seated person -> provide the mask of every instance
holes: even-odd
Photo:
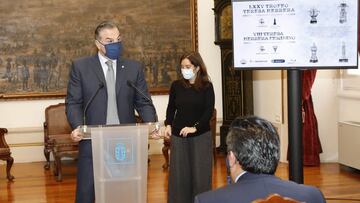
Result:
[[[241,117],[234,120],[231,125],[226,140],[228,153],[227,157],[227,161],[231,177],[233,184],[228,185],[219,189],[199,194],[195,198],[195,203],[248,203],[260,198],[264,198],[271,194],[276,193],[284,197],[288,197],[302,202],[311,203],[324,203],[325,201],[322,193],[318,188],[295,183],[291,181],[282,180],[274,175],[280,158],[280,144],[279,137],[275,129],[271,123],[265,120],[255,116]]]

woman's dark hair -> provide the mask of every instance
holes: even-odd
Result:
[[[196,90],[200,90],[203,89],[209,85],[210,81],[207,71],[206,67],[201,56],[198,52],[191,52],[183,54],[180,59],[180,64],[184,59],[188,59],[192,65],[196,66],[194,67],[199,67],[199,72],[198,70],[196,78],[195,80],[194,87]],[[188,80],[182,78],[182,82],[185,87],[189,87],[191,86]]]
[[[229,130],[226,141],[228,151],[232,151],[241,166],[243,170],[254,173],[273,174],[275,173],[280,157],[280,144],[279,137],[274,127],[270,122],[255,116],[248,116],[244,117],[237,117],[232,123]]]

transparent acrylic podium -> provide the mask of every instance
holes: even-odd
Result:
[[[146,123],[144,124],[118,125],[114,126],[83,126],[82,128],[85,135],[85,139],[92,139],[93,166],[94,172],[95,198],[97,203],[111,203],[115,202],[138,203],[147,203],[147,171],[148,149],[148,140],[150,132],[158,126],[154,123]]]

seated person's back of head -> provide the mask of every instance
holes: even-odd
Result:
[[[233,183],[213,191],[206,192],[196,196],[195,203],[215,203],[219,202],[226,203],[246,203],[258,199],[265,198],[271,194],[276,193],[282,196],[291,198],[301,202],[314,203],[320,203],[325,202],[324,198],[320,190],[312,186],[307,186],[290,181],[282,180],[274,175],[280,158],[280,143],[278,134],[273,126],[270,122],[255,116],[237,117],[231,124],[226,140],[228,154],[227,157],[227,164],[229,168],[231,179]]]

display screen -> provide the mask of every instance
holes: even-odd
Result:
[[[279,69],[300,68],[304,69],[315,68],[319,69],[336,68],[357,68],[358,60],[358,52],[357,48],[358,38],[358,0],[280,0],[254,1],[232,0],[233,18],[233,30],[234,68],[254,69]]]

